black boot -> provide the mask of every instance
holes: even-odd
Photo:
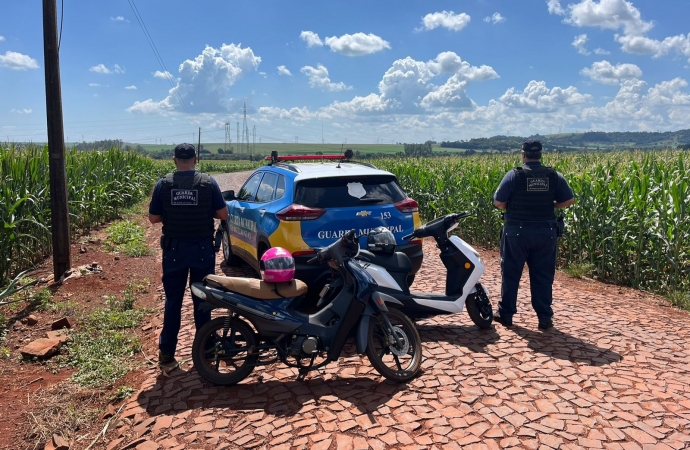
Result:
[[[512,322],[512,318],[506,318],[500,315],[500,314],[497,310],[493,315],[493,320],[505,326],[506,327],[512,327],[513,323]]]

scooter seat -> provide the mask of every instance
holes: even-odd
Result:
[[[272,300],[286,298],[295,297],[305,294],[308,289],[306,284],[300,280],[294,279],[289,282],[271,283],[255,278],[233,277],[229,277],[218,275],[207,275],[205,279],[221,286],[225,289],[248,297],[264,300]]]
[[[375,254],[366,250],[360,250],[357,258],[363,261],[378,265],[390,272],[398,272],[408,274],[412,269],[412,265],[408,256],[402,252],[395,252],[391,254],[379,253]]]

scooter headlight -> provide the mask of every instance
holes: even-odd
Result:
[[[191,290],[192,294],[200,298],[200,299],[205,301],[207,298],[206,292],[203,290],[194,285],[192,285]]]

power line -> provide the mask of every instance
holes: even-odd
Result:
[[[131,7],[153,51],[155,56],[164,72],[165,75],[180,103],[192,122],[197,126],[200,126],[193,118],[190,113],[180,95],[177,88],[172,81],[171,77],[153,41],[135,4],[134,5],[134,0],[128,0]]]

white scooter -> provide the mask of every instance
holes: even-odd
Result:
[[[438,218],[416,229],[403,239],[434,237],[440,250],[440,258],[447,269],[445,294],[410,291],[407,282],[407,277],[411,267],[411,263],[405,254],[400,252],[385,254],[361,250],[357,258],[379,286],[377,290],[388,295],[386,299],[390,306],[399,309],[412,319],[420,319],[438,315],[461,313],[465,305],[473,322],[481,328],[489,328],[493,319],[492,307],[487,290],[478,281],[486,269],[477,251],[456,235],[448,237],[448,233],[457,227],[459,220],[471,216],[471,211],[448,215]]]

